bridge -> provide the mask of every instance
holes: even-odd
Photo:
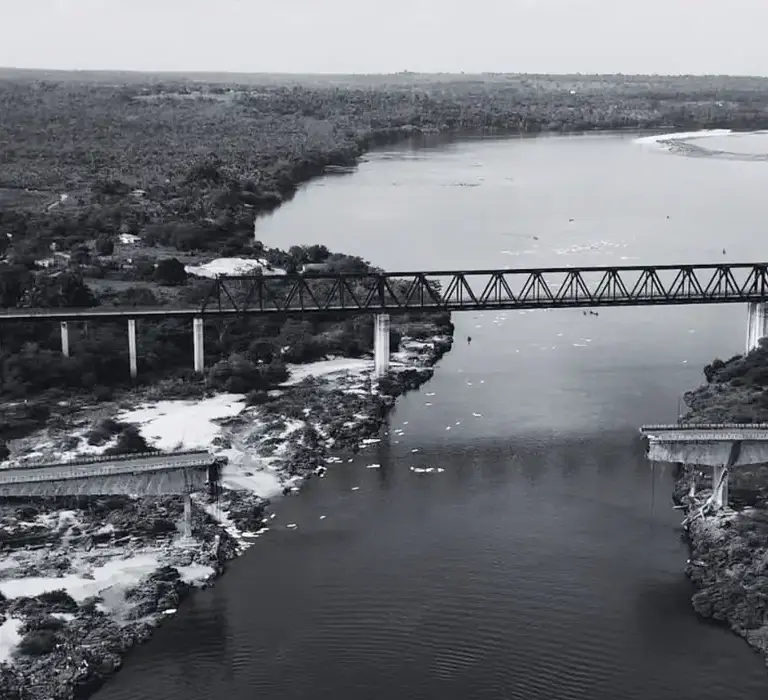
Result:
[[[184,519],[185,535],[191,535],[191,492],[207,489],[211,493],[218,493],[223,460],[215,458],[205,451],[186,451],[174,453],[152,453],[87,458],[66,462],[25,464],[0,469],[0,497],[110,495],[182,495],[184,499]]]
[[[648,439],[648,459],[655,461],[711,466],[713,471],[713,491],[710,503],[717,508],[728,505],[728,471],[737,467],[764,463],[768,462],[768,424],[745,424],[721,423],[712,424],[649,425],[641,427],[641,434]]]
[[[60,321],[62,353],[69,355],[69,322],[108,319],[127,319],[130,368],[133,378],[137,372],[136,319],[185,317],[193,319],[193,359],[195,372],[204,371],[204,319],[255,315],[301,316],[307,313],[338,317],[371,313],[375,315],[375,376],[383,376],[388,371],[390,314],[414,312],[512,310],[696,304],[744,303],[748,305],[747,351],[757,346],[758,340],[768,334],[768,263],[730,263],[722,264],[684,265],[570,267],[414,272],[324,273],[220,276],[214,279],[199,306],[180,307],[15,308],[0,310],[0,322]]]

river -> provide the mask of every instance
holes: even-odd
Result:
[[[457,343],[426,386],[400,400],[383,441],[276,506],[275,527],[210,589],[200,592],[145,645],[129,657],[123,670],[96,695],[97,700],[395,699],[423,700],[634,700],[757,700],[768,695],[768,675],[761,659],[733,634],[698,620],[690,607],[691,588],[683,574],[687,554],[670,501],[672,475],[645,462],[636,429],[643,423],[675,421],[681,392],[700,384],[704,363],[743,351],[746,309],[736,306],[603,309],[595,317],[576,310],[455,314]],[[675,155],[624,134],[524,139],[478,139],[399,147],[370,154],[354,174],[330,176],[305,186],[290,203],[258,224],[257,234],[268,245],[315,243],[359,255],[387,269],[440,269],[546,265],[763,261],[767,164]],[[443,474],[414,474],[409,466],[443,466]]]

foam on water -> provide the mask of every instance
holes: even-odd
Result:
[[[713,129],[709,130],[702,130],[691,132],[674,132],[640,137],[634,140],[634,143],[649,146],[655,146],[668,149],[671,142],[676,141],[721,136],[727,136],[733,133],[731,129]]]

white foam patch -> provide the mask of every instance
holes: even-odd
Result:
[[[260,259],[250,259],[235,257],[231,258],[218,258],[205,264],[194,266],[185,266],[185,271],[189,274],[199,277],[212,278],[218,275],[226,275],[247,274],[256,271],[260,271],[265,275],[286,275],[285,271],[277,268],[270,269],[266,260]]]
[[[245,407],[243,396],[238,394],[223,394],[196,401],[162,401],[118,413],[115,419],[119,421],[137,424],[142,435],[151,446],[168,451],[179,449],[208,449],[213,439],[219,434],[221,429],[213,420],[235,416],[241,413]]]
[[[107,589],[124,590],[138,584],[140,580],[160,567],[159,557],[155,554],[141,554],[126,558],[111,560],[91,571],[92,578],[87,579],[73,574],[62,577],[33,577],[0,581],[0,592],[9,599],[24,596],[36,596],[45,592],[63,589],[76,601],[81,602],[91,596],[99,595]]]
[[[362,358],[334,358],[301,365],[290,364],[286,365],[290,373],[290,377],[282,386],[294,385],[310,377],[326,377],[337,374],[363,374],[372,370],[373,366],[373,360]]]
[[[712,129],[710,130],[701,130],[693,132],[686,132],[668,133],[641,137],[634,139],[634,143],[647,146],[653,146],[665,148],[667,144],[674,141],[684,139],[703,138],[719,136],[726,136],[734,133],[729,129]]]
[[[180,566],[176,567],[179,572],[181,578],[185,583],[193,585],[199,585],[209,580],[214,576],[215,570],[210,566],[199,564],[192,564],[185,566]]]
[[[0,627],[0,663],[5,663],[9,661],[14,650],[21,640],[21,636],[19,631],[23,623],[22,620],[15,618],[7,618]]]

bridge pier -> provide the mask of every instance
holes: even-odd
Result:
[[[204,332],[203,317],[193,317],[193,345],[194,367],[194,371],[198,373],[203,373],[204,369]]]
[[[374,317],[374,378],[379,379],[387,375],[389,367],[390,345],[390,316],[387,314],[376,314]]]
[[[184,512],[183,521],[183,535],[186,539],[192,537],[192,510],[191,497],[189,493],[185,493],[183,497]]]
[[[748,307],[746,345],[746,354],[758,347],[761,338],[768,336],[768,304],[761,302],[749,302]]]
[[[727,506],[729,497],[728,482],[728,469],[724,466],[714,466],[712,477],[713,481],[712,485],[713,493],[712,501],[715,507],[719,509]]]
[[[137,377],[137,352],[136,329],[136,319],[128,319],[128,337],[129,353],[130,375],[133,380]]]
[[[62,355],[66,357],[70,357],[69,333],[67,321],[61,321],[60,323],[61,343]]]

